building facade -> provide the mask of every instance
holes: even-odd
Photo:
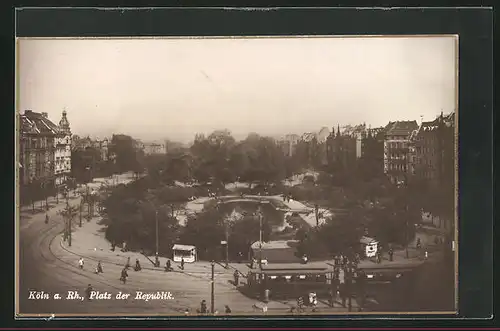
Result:
[[[300,136],[299,136],[295,134],[288,134],[283,137],[277,141],[277,143],[284,155],[284,156],[289,157],[293,156],[296,152],[297,146],[300,140]]]
[[[366,133],[361,139],[360,149],[361,155],[359,160],[368,179],[381,176],[384,174],[384,142],[385,134],[384,128],[377,128],[373,129],[369,128]],[[357,142],[357,147],[359,146],[359,138]],[[357,157],[359,152],[357,148]]]
[[[38,113],[31,110],[27,110],[19,117],[19,177],[22,201],[26,197],[25,193],[34,193],[41,188],[55,188],[55,144],[56,138],[59,133],[59,128],[52,122],[48,118],[48,113]]]
[[[386,126],[384,144],[384,171],[393,183],[398,184],[406,183],[408,177],[411,173],[412,169],[412,163],[410,149],[412,134],[418,129],[418,125],[416,121],[397,121],[395,122],[391,122]]]
[[[64,110],[62,113],[62,117],[59,123],[59,128],[58,132],[55,137],[54,141],[55,155],[54,154],[55,166],[54,170],[55,174],[55,186],[58,187],[62,186],[67,180],[71,173],[71,157],[72,135],[69,122],[67,118],[67,112]]]
[[[146,155],[159,154],[166,154],[166,148],[165,144],[155,143],[145,143],[144,146],[144,152]]]
[[[331,170],[340,170],[344,171],[348,169],[354,169],[356,162],[356,148],[357,138],[350,135],[346,135],[341,133],[339,126],[336,131],[332,127],[332,131],[328,138],[326,143],[327,145],[327,155],[328,165]]]
[[[455,162],[455,140],[454,113],[445,116],[442,114],[432,121],[422,122],[420,126],[416,131],[412,138],[412,147],[414,163],[413,169],[413,174],[416,179],[428,183],[431,187],[436,188],[445,185],[449,186],[454,184]]]

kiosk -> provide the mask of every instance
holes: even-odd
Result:
[[[363,254],[367,257],[375,257],[377,253],[378,249],[378,241],[372,238],[366,236],[362,236],[360,240],[361,247]]]
[[[172,258],[174,262],[180,262],[183,258],[185,263],[192,263],[196,261],[197,257],[196,251],[196,247],[191,245],[189,245],[175,244],[172,249],[173,253],[173,257]]]

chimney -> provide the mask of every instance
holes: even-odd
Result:
[[[42,112],[41,114],[44,118],[48,118],[48,113],[46,112]]]

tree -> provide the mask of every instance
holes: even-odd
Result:
[[[136,142],[133,138],[127,135],[119,134],[114,134],[112,137],[110,146],[109,148],[110,154],[116,155],[116,165],[119,172],[134,171],[132,170],[137,169],[137,155],[135,146]]]
[[[359,243],[360,238],[363,234],[363,230],[362,221],[356,213],[352,213],[350,214],[340,215],[332,219],[330,219],[319,227],[316,232],[318,235],[318,240],[322,242],[330,254],[334,254],[345,253],[355,248]]]
[[[69,203],[67,203],[64,209],[57,213],[63,217],[65,222],[64,237],[65,241],[67,238],[69,241],[69,246],[71,246],[72,240],[72,223],[78,213],[78,207],[69,205]]]
[[[216,221],[223,216],[214,208],[206,212],[189,217],[180,237],[180,242],[187,244],[191,244],[196,245],[199,259],[218,260],[221,258],[220,252],[220,242],[225,239],[225,230],[221,223],[221,222]]]

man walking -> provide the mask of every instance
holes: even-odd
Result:
[[[80,258],[78,262],[79,266],[79,268],[83,270],[84,265],[84,261],[83,258]]]
[[[88,284],[88,286],[86,290],[85,291],[87,300],[90,301],[91,301],[91,294],[93,290],[92,286],[90,285],[92,284]]]

